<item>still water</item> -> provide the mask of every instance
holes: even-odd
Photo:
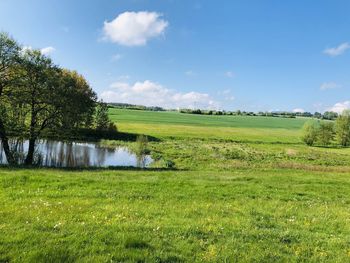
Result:
[[[128,148],[124,147],[110,148],[101,146],[97,143],[65,142],[46,140],[38,140],[36,146],[35,163],[40,166],[59,167],[98,167],[119,166],[142,167],[140,168],[148,167],[152,161],[152,158],[148,155],[138,155],[130,151]],[[28,141],[11,140],[11,148],[19,153],[16,157],[19,164],[23,163],[28,147]],[[7,164],[6,158],[1,143],[0,144],[0,164]]]

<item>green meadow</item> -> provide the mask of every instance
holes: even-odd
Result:
[[[350,262],[350,148],[307,147],[300,140],[301,127],[309,119],[299,118],[294,119],[265,117],[223,116],[208,116],[163,112],[110,109],[110,117],[117,124],[119,131],[147,135],[157,139],[149,142],[147,147],[155,161],[150,169],[88,169],[78,170],[56,169],[14,169],[0,168],[0,262]],[[137,148],[136,142],[114,141],[109,140],[100,142],[107,146],[125,145]]]

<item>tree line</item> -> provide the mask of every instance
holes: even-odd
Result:
[[[235,111],[213,110],[190,109],[180,109],[179,112],[182,113],[190,114],[207,115],[223,115],[246,116],[252,116],[275,117],[292,118],[301,117],[307,117],[320,119],[327,120],[335,120],[338,116],[339,115],[335,112],[329,111],[324,112],[323,114],[318,112],[313,113],[309,112],[292,112],[284,111],[268,112],[264,112],[260,111],[260,112],[243,111],[239,110]]]
[[[317,121],[319,122],[312,121],[306,122],[303,127],[302,139],[304,143],[310,146],[317,144],[324,146],[328,146],[334,143],[334,142],[343,147],[349,146],[350,142],[350,110],[346,110],[337,117],[335,121]]]
[[[84,77],[75,71],[62,68],[54,64],[50,58],[42,54],[39,50],[24,48],[7,33],[0,32],[0,139],[7,161],[11,165],[17,164],[15,149],[11,149],[10,140],[13,136],[20,139],[27,139],[29,143],[28,150],[25,160],[25,165],[32,165],[35,157],[35,145],[38,138],[45,136],[55,136],[55,138],[66,138],[80,129],[106,130],[111,129],[116,130],[115,126],[109,121],[107,104],[97,101],[97,96]]]

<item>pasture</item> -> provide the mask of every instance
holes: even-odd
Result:
[[[346,262],[350,260],[350,167],[350,148],[336,148],[307,147],[300,142],[300,130],[306,119],[288,119],[263,117],[207,116],[183,114],[172,112],[154,112],[111,109],[110,115],[120,131],[150,135],[160,140],[149,142],[148,147],[155,161],[152,170],[127,170],[103,169],[87,170],[31,169],[0,168],[0,262],[214,262]],[[122,145],[135,146],[135,142],[103,141],[106,146]],[[172,161],[175,169],[166,170],[164,164]]]

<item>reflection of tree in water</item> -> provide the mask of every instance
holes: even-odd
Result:
[[[39,166],[62,167],[84,167],[110,165],[128,165],[129,158],[136,157],[134,165],[138,167],[145,167],[149,162],[149,156],[143,154],[139,154],[131,152],[125,148],[106,148],[102,147],[97,144],[84,143],[62,142],[46,140],[41,140],[37,143],[35,155],[35,164]],[[18,164],[23,164],[25,159],[26,152],[28,149],[28,141],[21,139],[10,139],[10,146],[12,151],[16,152],[16,159]],[[5,164],[7,163],[2,144],[0,142],[0,164]]]
[[[146,155],[142,154],[136,154],[137,162],[137,167],[144,168],[146,167],[146,164],[147,160]]]

